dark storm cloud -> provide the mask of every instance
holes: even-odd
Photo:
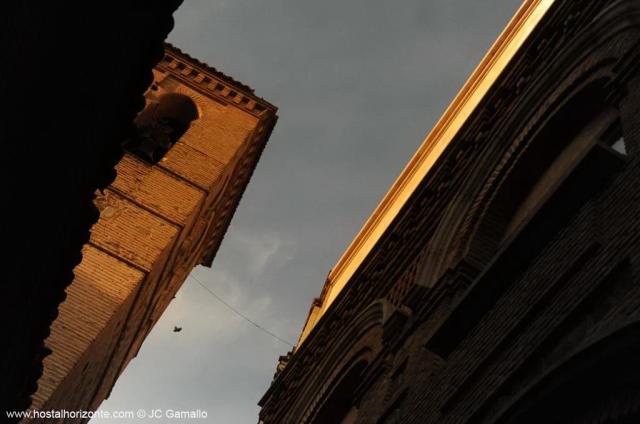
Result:
[[[376,1],[352,0],[328,1],[260,0],[206,1],[186,0],[176,15],[176,26],[169,40],[186,51],[255,88],[257,93],[280,107],[280,119],[232,223],[212,270],[198,268],[196,275],[230,303],[287,340],[296,341],[312,299],[319,294],[327,274],[480,59],[520,4],[517,0],[435,1],[416,0]],[[179,294],[118,383],[103,409],[179,408],[208,410],[210,423],[257,423],[257,402],[271,380],[278,356],[288,349],[231,313],[190,279]],[[173,325],[183,326],[182,333],[172,333]]]

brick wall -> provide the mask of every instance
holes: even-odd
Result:
[[[168,92],[187,95],[197,105],[199,116],[159,163],[151,165],[131,154],[126,154],[117,167],[118,176],[105,192],[97,194],[96,203],[101,213],[76,275],[46,343],[53,353],[45,359],[45,371],[31,407],[39,409],[95,410],[108,395],[118,376],[137,353],[146,336],[187,277],[191,269],[211,253],[207,243],[212,239],[221,240],[237,203],[275,122],[275,108],[236,83],[231,88],[252,100],[251,107],[261,106],[259,113],[249,107],[246,102],[241,105],[193,82],[194,74],[223,85],[228,96],[231,79],[169,46],[165,59],[154,71],[154,83],[147,93],[148,102]],[[219,224],[222,215],[226,221]]]
[[[640,355],[640,193],[639,119],[640,97],[638,54],[640,20],[626,18],[640,15],[637,1],[589,2],[557,2],[437,160],[369,254],[276,377],[261,402],[260,418],[264,424],[320,423],[318,412],[331,406],[333,392],[343,390],[334,376],[351,372],[344,364],[367,349],[374,353],[349,396],[352,408],[347,423],[627,423],[640,421],[640,367],[636,358]],[[381,335],[341,343],[381,299],[387,302],[387,312],[366,322],[367,327],[381,329]],[[619,121],[627,155],[614,151],[607,135]]]

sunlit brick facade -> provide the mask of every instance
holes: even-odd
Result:
[[[164,58],[154,70],[154,81],[145,95],[147,104],[136,120],[137,131],[131,135],[125,146],[128,152],[117,167],[117,179],[102,193],[97,193],[95,202],[100,211],[100,219],[93,228],[90,242],[84,248],[82,261],[75,271],[75,279],[67,290],[67,296],[45,344],[53,353],[44,360],[45,370],[33,399],[32,409],[95,410],[108,395],[120,373],[136,355],[145,338],[183,283],[193,267],[200,264],[211,265],[213,259],[277,118],[275,107],[253,94],[251,89],[168,45]]]

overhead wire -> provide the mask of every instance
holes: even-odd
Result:
[[[226,301],[206,285],[192,273],[188,278],[191,278],[205,290],[210,294],[217,300],[227,308],[243,319],[251,324],[261,331],[267,334],[278,341],[288,346],[293,348],[295,346],[293,344],[285,340],[263,326],[259,324],[244,314]]]

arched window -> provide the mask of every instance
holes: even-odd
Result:
[[[554,211],[554,220],[560,220],[560,215],[570,216],[599,189],[625,154],[624,140],[621,135],[617,110],[603,103],[604,96],[602,82],[596,82],[580,91],[548,120],[532,141],[521,153],[509,175],[503,182],[479,226],[470,249],[480,266],[487,264],[498,250],[510,241],[545,205]]]
[[[531,141],[523,146],[513,146],[495,169],[475,201],[484,204],[483,208],[470,211],[468,231],[459,238],[465,242],[458,247],[460,258],[469,267],[478,272],[470,292],[457,305],[446,321],[428,341],[427,348],[443,358],[448,356],[488,310],[497,302],[504,290],[522,275],[561,231],[569,226],[574,218],[580,214],[591,222],[598,222],[598,197],[613,176],[624,167],[626,150],[620,129],[618,111],[605,102],[605,81],[601,80],[592,83],[571,96],[565,103],[552,110],[536,132],[531,135]],[[584,239],[598,237],[598,225],[587,228],[593,233],[583,235]]]
[[[137,129],[136,133],[125,145],[125,149],[148,163],[155,164],[160,160],[188,129],[192,121],[198,118],[198,110],[192,99],[185,95],[174,93],[170,93],[161,96],[157,102],[152,102],[137,116],[134,122]]]
[[[351,424],[355,423],[358,415],[358,408],[353,403],[356,390],[360,383],[365,369],[367,365],[367,361],[360,361],[351,368],[342,378],[323,405],[313,421],[314,424]]]

